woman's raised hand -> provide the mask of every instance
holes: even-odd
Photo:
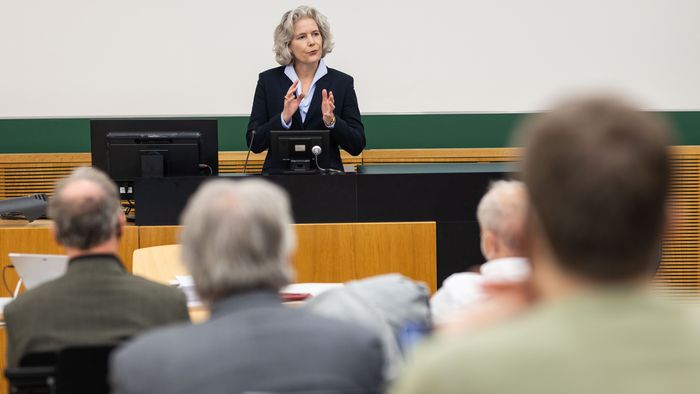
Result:
[[[323,121],[326,126],[330,126],[335,124],[335,120],[334,109],[335,109],[333,92],[328,92],[325,88],[322,91],[322,99],[321,108],[323,116]]]
[[[294,94],[296,90],[299,80],[296,80],[290,87],[284,97],[284,107],[282,112],[282,116],[285,123],[288,125],[293,115],[298,109],[300,104],[304,97],[303,93],[296,97]]]

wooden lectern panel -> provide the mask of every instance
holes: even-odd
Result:
[[[141,226],[139,229],[139,247],[142,248],[165,245],[176,244],[180,244],[179,234],[182,226]]]
[[[398,272],[417,280],[425,282],[432,291],[436,291],[436,222],[405,222],[401,223],[346,223],[324,224],[294,224],[299,245],[293,258],[296,274],[296,282],[342,282],[385,273]],[[141,247],[148,247],[178,243],[180,226],[140,226],[139,242]]]
[[[403,223],[369,223],[325,224],[296,224],[298,247],[293,260],[298,282],[342,282],[387,273],[397,272],[414,279],[425,282],[434,293],[436,289],[436,226],[434,222],[407,222]]]

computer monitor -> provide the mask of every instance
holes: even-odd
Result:
[[[207,119],[101,119],[91,121],[91,149],[93,166],[106,172],[117,183],[122,199],[133,199],[134,178],[181,176],[214,175],[218,174],[218,145],[217,120]]]
[[[330,164],[329,153],[330,145],[329,141],[330,135],[328,130],[286,130],[282,131],[270,131],[270,145],[268,154],[271,158],[269,167],[266,171],[272,174],[314,174],[322,171],[318,169],[328,169]],[[312,151],[315,146],[320,147],[320,154],[316,157]]]

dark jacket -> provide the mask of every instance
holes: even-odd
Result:
[[[197,393],[201,394],[261,392],[288,393],[348,393],[359,394],[380,392],[382,381],[382,349],[378,338],[361,327],[315,315],[297,308],[281,305],[277,294],[273,292],[257,291],[237,294],[214,303],[210,320],[201,324],[175,326],[142,335],[113,353],[110,371],[113,394],[167,393]]]
[[[327,129],[322,119],[321,103],[323,89],[333,93],[335,101],[335,110],[336,124],[330,132],[330,167],[339,170],[343,169],[339,148],[343,149],[354,156],[359,155],[365,147],[364,127],[362,123],[352,77],[334,69],[328,67],[328,73],[317,81],[313,97],[304,123],[299,112],[294,113],[290,130],[323,130]],[[256,89],[246,138],[246,142],[250,148],[252,130],[256,130],[252,146],[252,152],[259,153],[270,147],[270,131],[279,130],[284,130],[281,121],[281,115],[284,105],[284,97],[293,82],[284,73],[285,66],[281,66],[266,71],[260,74]],[[264,172],[270,168],[270,158],[268,154],[263,167]]]

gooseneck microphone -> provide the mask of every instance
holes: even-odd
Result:
[[[244,164],[243,173],[244,174],[246,174],[247,166],[249,159],[250,152],[251,152],[254,139],[256,132],[255,130],[251,130],[251,138],[249,146]]]
[[[311,150],[311,151],[314,156],[314,161],[317,168],[321,173],[340,174],[344,174],[343,172],[335,169],[329,168],[327,169],[320,167],[318,159],[319,155],[322,153],[322,149],[319,145],[314,145]]]

